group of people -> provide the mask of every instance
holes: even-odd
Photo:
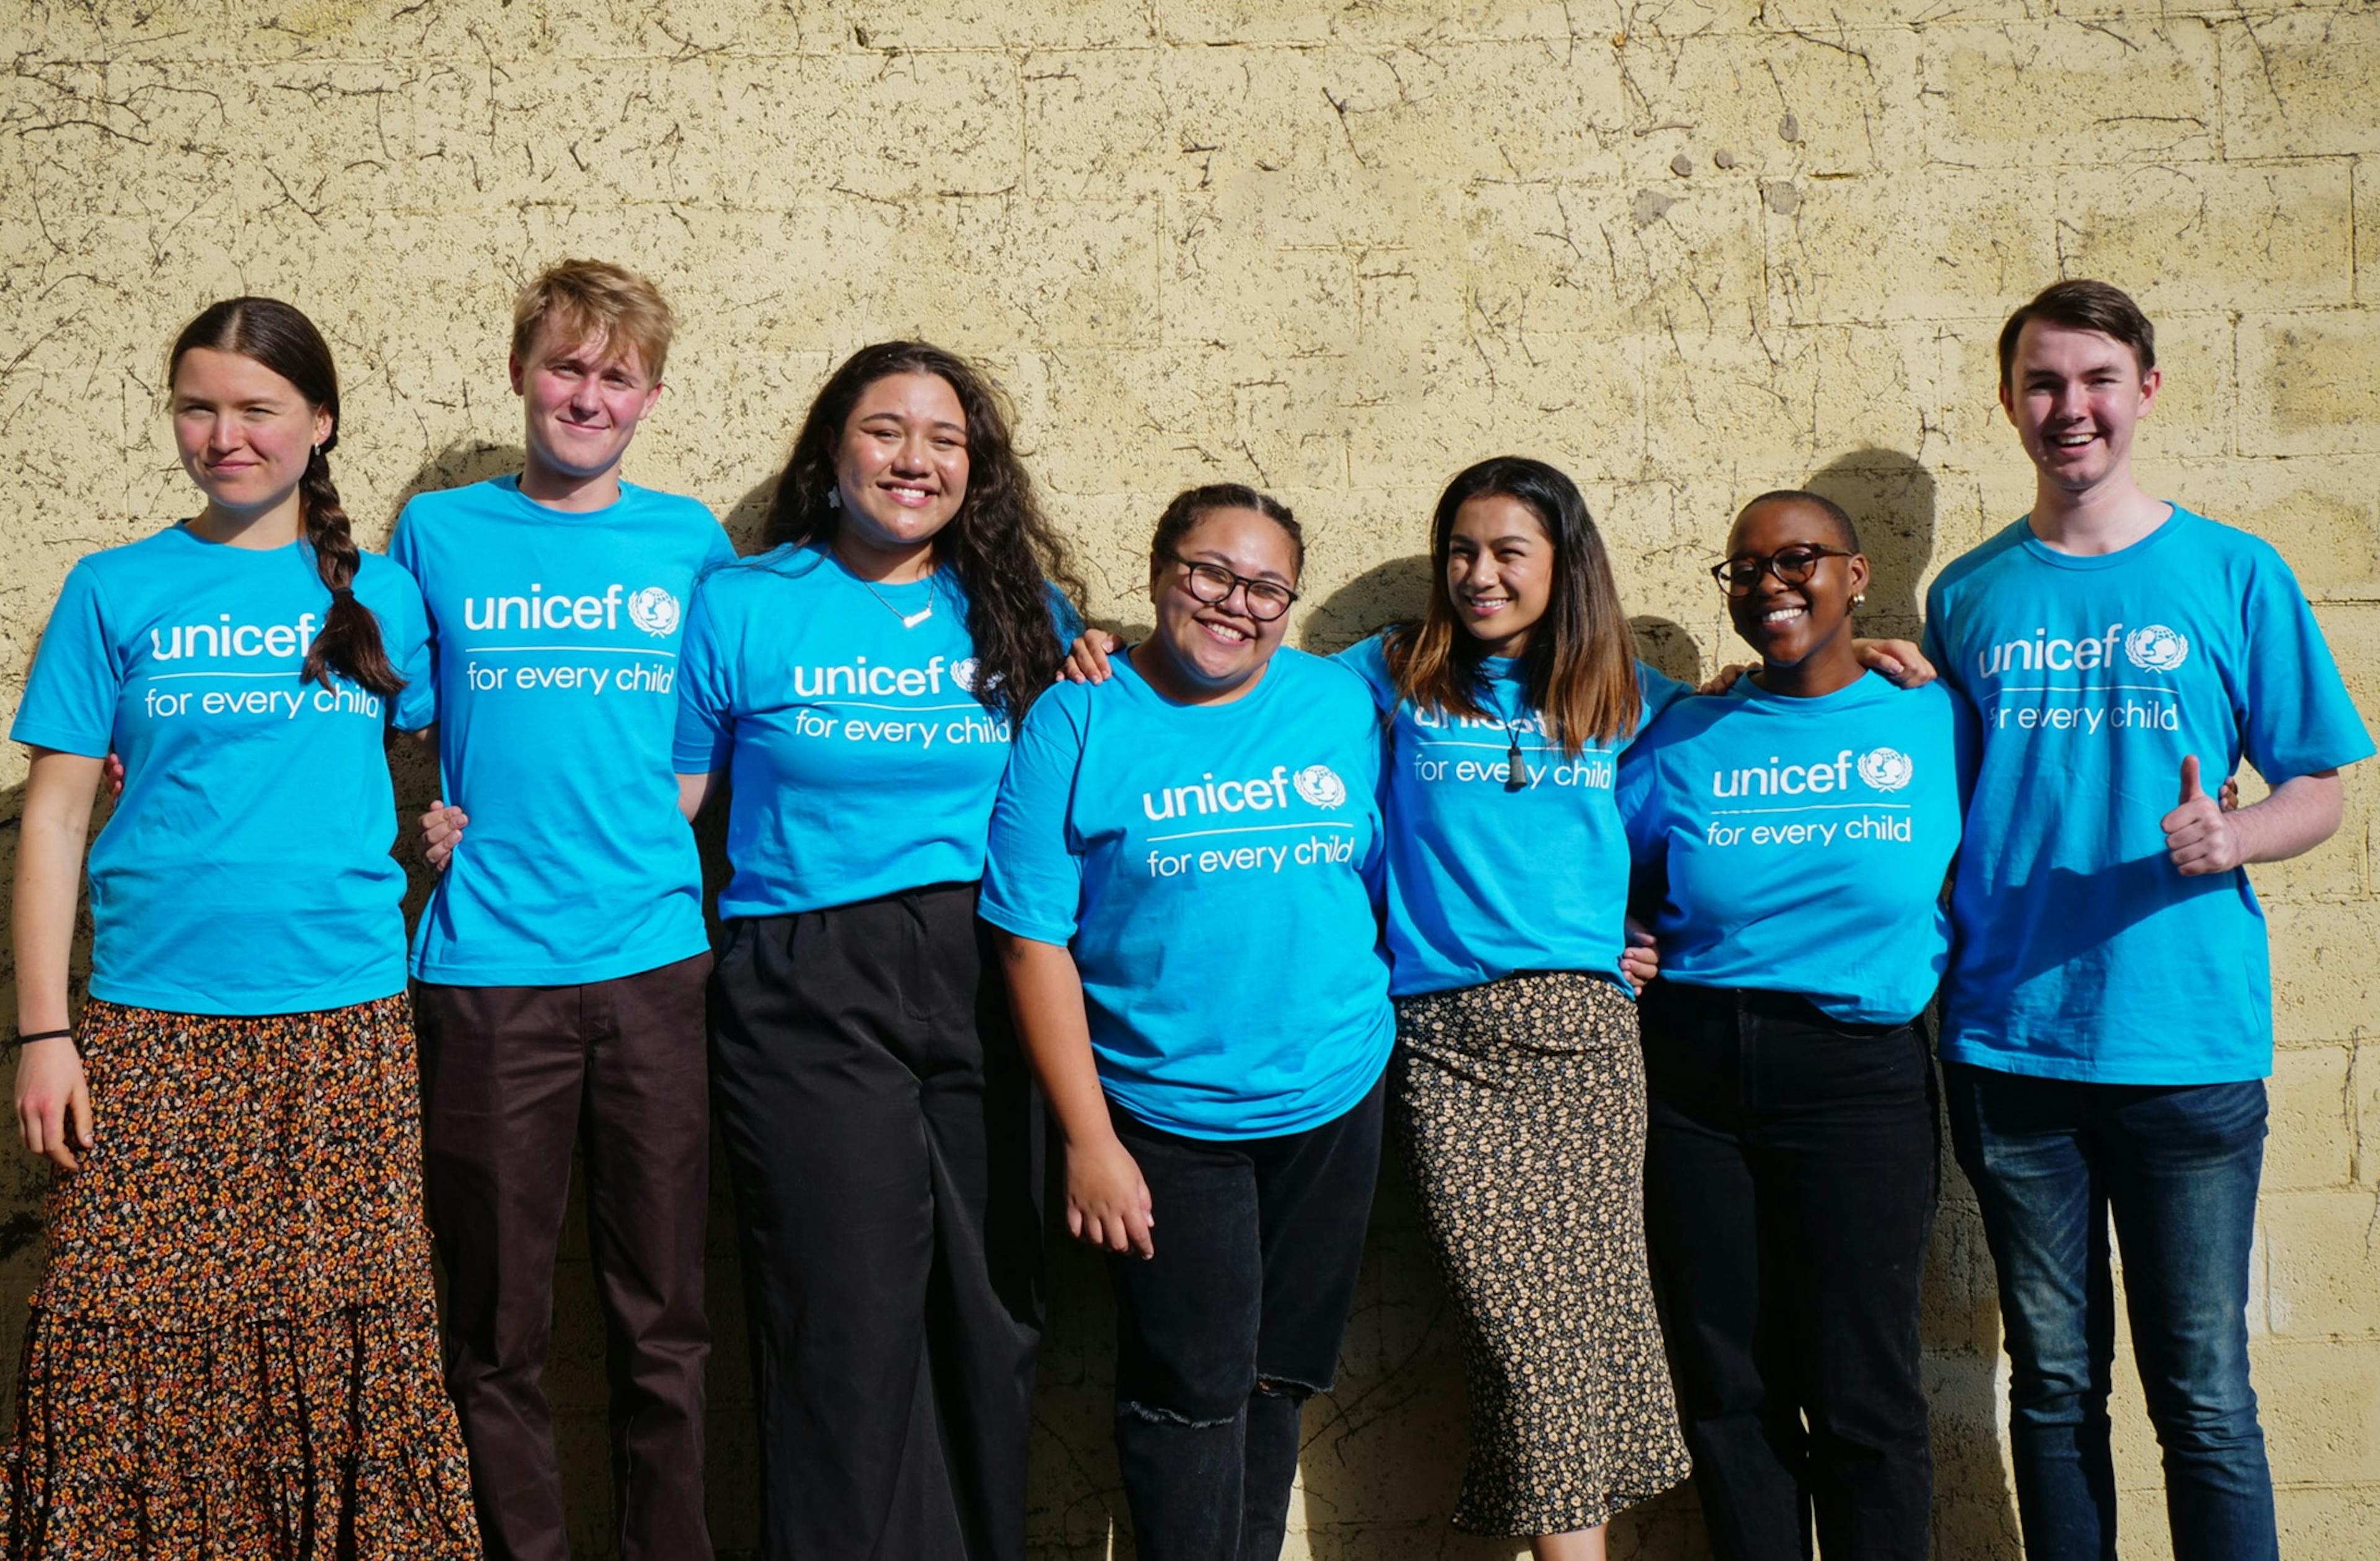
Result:
[[[1498,457],[1456,475],[1432,517],[1427,606],[1330,659],[1282,645],[1305,564],[1300,523],[1274,496],[1234,483],[1190,488],[1157,517],[1148,555],[1153,629],[1130,647],[1096,628],[986,373],[924,342],[878,343],[836,368],[807,412],[751,557],[697,503],[624,482],[622,458],[660,396],[674,322],[650,283],[612,264],[565,262],[520,295],[509,363],[527,433],[521,472],[408,502],[385,559],[358,551],[328,470],[340,409],[329,350],[298,310],[263,298],[214,304],[174,344],[169,409],[201,512],[69,573],[11,732],[30,749],[16,896],[21,1133],[56,1166],[0,1503],[5,1554],[567,1556],[543,1370],[574,1144],[607,1327],[619,1542],[627,1557],[703,1556],[706,1152],[714,1118],[734,1179],[759,1433],[763,1548],[771,1557],[1022,1561],[1048,1122],[1061,1137],[1067,1233],[1105,1250],[1118,1306],[1115,1444],[1139,1554],[1152,1561],[1269,1561],[1281,1548],[1306,1398],[1331,1386],[1385,1137],[1401,1144],[1463,1332],[1473,1436],[1455,1524],[1529,1539],[1542,1561],[1599,1556],[1611,1515],[1694,1477],[1715,1550],[1731,1560],[1928,1555],[1933,1487],[1918,1320],[1944,1102],[2000,1277],[2019,1509],[2030,1555],[2112,1556],[2110,1214],[2180,1558],[2277,1555],[2243,1320],[2272,1034],[2263,927],[2242,865],[2302,853],[2338,827],[2340,767],[2373,751],[2295,580],[2271,547],[2140,489],[2130,445],[2160,385],[2150,323],[2104,283],[2057,283],[2007,322],[1998,395],[2039,476],[2034,508],[1934,582],[1923,649],[1853,635],[1870,570],[1851,516],[1814,492],[1763,493],[1736,516],[1711,572],[1757,667],[1700,694],[1637,661],[1603,543],[1572,481],[1539,460]],[[443,792],[420,824],[439,881],[407,951],[384,732],[435,741]],[[90,853],[92,968],[79,1016],[67,976],[86,835],[115,754],[123,791]],[[690,821],[723,790],[729,869],[711,946]],[[2242,758],[2271,788],[2246,808],[2220,799]]]

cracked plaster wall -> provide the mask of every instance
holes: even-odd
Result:
[[[502,371],[508,297],[543,261],[597,253],[652,274],[686,318],[666,401],[633,453],[638,481],[699,494],[746,535],[803,401],[832,360],[869,338],[917,332],[989,359],[1014,393],[1034,466],[1089,568],[1099,611],[1131,622],[1145,533],[1163,495],[1198,479],[1259,482],[1295,504],[1315,539],[1299,636],[1336,647],[1413,598],[1427,503],[1460,464],[1507,448],[1548,456],[1583,478],[1652,655],[1682,671],[1731,653],[1701,564],[1741,496],[1814,478],[1860,515],[1880,568],[1871,623],[1906,631],[1931,571],[2021,510],[2029,471],[1993,408],[1992,335],[2005,311],[2058,274],[2101,274],[2137,291],[2160,323],[2170,380],[2143,445],[2151,483],[2273,539],[2297,567],[2367,713],[2379,713],[2380,129],[2364,83],[2380,68],[2380,10],[2368,4],[1738,0],[967,0],[886,8],[816,0],[10,0],[0,32],[0,710],[12,709],[40,623],[76,555],[140,536],[188,506],[158,403],[161,355],[173,329],[211,297],[253,289],[295,299],[326,328],[346,377],[339,481],[370,543],[409,493],[505,469],[518,433]],[[2374,766],[2360,767],[2340,835],[2301,861],[2257,872],[2273,924],[2280,1043],[2252,1319],[2287,1551],[2302,1557],[2380,1556],[2380,1044],[2371,1041]],[[1506,1557],[1444,1529],[1463,1440],[1456,1356],[1407,1196],[1388,1182],[1338,1393],[1314,1408],[1291,1555]],[[2017,1555],[1998,1427],[1997,1316],[1971,1199],[1951,1175],[1935,1244],[1925,1329],[1937,1414],[1940,1556]],[[1037,1436],[1034,1533],[1046,1558],[1107,1555],[1117,1502],[1105,1410],[1106,1300],[1091,1263],[1061,1250]],[[581,1554],[608,1555],[599,1335],[580,1243],[569,1250],[552,1379]],[[735,1259],[723,1192],[716,1223],[715,1513],[722,1546],[751,1544],[753,1469]],[[2155,1450],[2129,1383],[2119,1429],[2129,1555],[2165,1555]],[[0,1288],[21,1297],[36,1270],[39,1177],[13,1156],[0,1172]],[[1691,1502],[1668,1499],[1616,1525],[1616,1555],[1701,1555]],[[23,757],[0,751],[0,856],[12,848]],[[418,762],[400,779],[408,804],[432,784]]]

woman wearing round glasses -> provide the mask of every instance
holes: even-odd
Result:
[[[1807,1511],[1828,1561],[1914,1561],[1929,1554],[1931,1467],[1919,1336],[1920,1282],[1937,1189],[1935,1084],[1923,1018],[1946,963],[1949,929],[1939,894],[1960,837],[1960,732],[1947,691],[1932,685],[1905,690],[1862,668],[1851,624],[1869,575],[1849,517],[1816,494],[1782,491],[1755,497],[1736,519],[1718,577],[1735,628],[1763,663],[1725,695],[1671,705],[1621,761],[1620,798],[1636,865],[1635,908],[1657,934],[1661,972],[1640,1003],[1651,1117],[1645,1175],[1647,1234],[1682,1422],[1714,1549],[1724,1561],[1800,1558]]]
[[[1158,624],[1101,684],[1054,687],[1025,720],[994,811],[981,915],[1001,931],[1019,1029],[1065,1136],[1068,1229],[1109,1251],[1119,1311],[1116,1443],[1140,1555],[1148,1561],[1257,1561],[1279,1554],[1298,1453],[1301,1404],[1330,1386],[1353,1295],[1379,1154],[1381,1079],[1394,1029],[1378,922],[1382,851],[1379,731],[1364,685],[1340,666],[1280,645],[1304,555],[1291,512],[1254,489],[1228,483],[1184,492],[1165,509],[1152,542],[1149,587]]]

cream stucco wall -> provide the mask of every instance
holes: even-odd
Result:
[[[591,253],[645,269],[684,313],[669,396],[633,453],[636,480],[698,494],[747,535],[795,419],[830,362],[868,339],[916,332],[986,358],[1013,388],[1034,466],[1089,566],[1098,610],[1134,619],[1139,551],[1161,497],[1192,480],[1247,479],[1294,503],[1315,538],[1301,637],[1330,648],[1412,599],[1428,500],[1460,464],[1506,449],[1550,457],[1584,480],[1656,659],[1706,668],[1730,652],[1715,596],[1697,570],[1741,495],[1810,479],[1859,513],[1880,567],[1873,624],[1906,629],[1930,573],[2021,509],[2030,471],[1994,409],[1991,337],[2003,312],[2057,274],[2103,274],[2135,290],[2160,323],[2170,380],[2143,445],[2152,485],[2271,538],[2296,566],[2368,714],[2380,714],[2380,10],[2202,0],[959,0],[879,7],[842,0],[8,0],[0,22],[0,713],[13,708],[36,632],[74,557],[142,534],[188,505],[159,409],[161,355],[173,329],[215,295],[270,291],[310,310],[338,349],[347,392],[338,478],[370,543],[409,493],[506,469],[518,434],[502,369],[509,295],[542,262]],[[2353,774],[2346,828],[2306,860],[2256,873],[2272,917],[2280,1038],[2252,1323],[2289,1555],[2380,1557],[2380,1076],[2370,822],[2380,778]],[[1339,1393],[1313,1409],[1293,1555],[1504,1557],[1444,1528],[1462,1447],[1460,1376],[1407,1196],[1389,1180]],[[1972,1201],[1952,1175],[1936,1241],[1925,1329],[1937,1400],[1941,1557],[2016,1555],[1998,1409],[1998,1318]],[[1060,1251],[1038,1433],[1034,1532],[1047,1557],[1106,1555],[1118,1501],[1106,1436],[1104,1294],[1087,1260]],[[607,1555],[599,1338],[579,1245],[566,1274],[553,1381],[583,1554]],[[723,1547],[752,1543],[754,1480],[728,1203],[716,1225],[715,1513]],[[2119,1432],[2130,1555],[2164,1555],[2155,1448],[2129,1385]],[[37,1263],[37,1175],[0,1156],[0,1290],[21,1297]],[[1675,1499],[1618,1524],[1616,1555],[1699,1555],[1691,1502]],[[23,758],[0,750],[0,843],[12,849]]]

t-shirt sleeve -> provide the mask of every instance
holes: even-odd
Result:
[[[1666,889],[1666,831],[1660,789],[1658,744],[1641,740],[1621,752],[1614,787],[1614,801],[1621,819],[1631,858],[1630,906],[1641,915],[1658,903]]]
[[[1399,701],[1395,681],[1388,664],[1383,636],[1373,635],[1339,652],[1333,659],[1357,676],[1367,688],[1376,709],[1383,713],[1392,712]]]
[[[16,742],[91,757],[103,757],[111,750],[115,713],[124,681],[123,666],[107,627],[105,607],[96,573],[87,563],[79,563],[68,574],[43,633],[10,735]]]
[[[415,732],[431,724],[437,716],[437,682],[427,614],[421,592],[411,573],[395,571],[392,588],[386,592],[387,607],[378,614],[385,653],[405,685],[391,706],[391,723],[397,730]]]
[[[414,500],[408,501],[401,512],[387,548],[387,557],[419,582],[420,576],[420,559],[417,538],[419,530]]]
[[[1940,581],[1928,588],[1925,603],[1925,618],[1921,637],[1920,652],[1936,667],[1938,677],[1963,699],[1963,690],[1957,677],[1943,628],[1946,607]]]
[[[1695,690],[1693,686],[1670,677],[1640,659],[1635,665],[1641,696],[1641,714],[1637,728],[1640,732],[1680,700],[1694,696]]]
[[[1621,818],[1633,858],[1640,857],[1658,834],[1657,823],[1648,816],[1655,811],[1657,750],[1650,742],[1640,741],[1630,746],[1621,754],[1614,787],[1614,803]]]
[[[712,518],[708,534],[708,546],[698,570],[697,578],[721,566],[734,562],[737,556],[734,542],[724,529]]]
[[[673,750],[674,772],[685,774],[710,774],[728,768],[735,738],[732,700],[734,666],[722,649],[716,609],[720,592],[707,582],[695,590],[681,643],[677,682],[678,706]]]
[[[1045,590],[1053,626],[1062,648],[1070,648],[1084,631],[1084,621],[1074,604],[1054,582],[1045,582]]]
[[[1069,825],[1070,806],[1083,754],[1084,732],[1078,713],[1053,692],[1038,701],[1018,732],[991,815],[979,912],[985,921],[1020,937],[1059,945],[1069,944],[1077,929],[1082,897],[1082,861]]]
[[[2240,692],[2245,707],[2241,728],[2245,755],[2269,785],[2356,762],[2374,753],[2374,742],[2350,696],[2309,604],[2291,572],[2277,555],[2258,561],[2245,604],[2248,652]]]

